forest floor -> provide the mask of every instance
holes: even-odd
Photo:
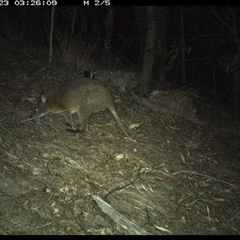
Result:
[[[236,235],[240,234],[240,120],[234,118],[230,110],[201,99],[201,104],[196,105],[196,116],[205,124],[201,126],[185,119],[170,115],[165,116],[144,106],[138,102],[130,102],[121,95],[113,94],[119,115],[126,127],[137,124],[137,128],[129,130],[136,141],[125,138],[110,112],[106,111],[102,113],[92,115],[88,134],[80,134],[66,131],[65,120],[61,115],[48,115],[39,120],[30,120],[29,116],[43,88],[51,95],[66,79],[61,73],[61,69],[49,69],[23,55],[2,53],[1,57],[0,86],[0,159],[1,163],[0,174],[0,234],[78,234],[82,235],[143,234],[175,235],[184,234],[223,234]],[[74,122],[78,121],[75,115]]]

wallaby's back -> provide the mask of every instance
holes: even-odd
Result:
[[[110,106],[114,106],[114,102],[112,97],[109,91],[106,86],[105,86],[100,82],[94,79],[82,78],[83,79],[78,79],[70,81],[66,83],[54,94],[53,99],[69,108],[79,107],[79,109],[91,109],[92,113],[97,113],[104,110],[109,108]]]

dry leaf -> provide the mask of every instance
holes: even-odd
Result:
[[[113,159],[120,160],[124,158],[124,154],[120,154],[118,155]]]
[[[129,130],[138,128],[140,126],[144,123],[142,122],[140,123],[131,124],[128,128],[129,128]]]
[[[161,173],[165,176],[164,177],[176,180],[180,180],[179,179],[172,175],[173,174],[163,172]]]
[[[180,151],[180,153],[182,162],[185,163],[186,163],[185,158],[182,154]]]
[[[48,159],[52,158],[51,157],[49,154],[42,152],[38,154],[43,158]]]

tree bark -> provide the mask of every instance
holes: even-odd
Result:
[[[240,67],[236,64],[237,66],[235,67],[233,75],[234,75],[233,82],[233,94],[234,112],[235,116],[240,116]],[[239,62],[240,55],[240,46],[238,46],[238,53],[236,55],[236,60],[235,58],[236,63],[240,63]]]
[[[51,11],[51,20],[50,31],[49,46],[49,65],[53,64],[52,63],[53,53],[53,35],[54,19],[55,8],[56,7],[52,6]]]
[[[139,42],[138,51],[138,55],[137,68],[140,69],[142,65],[144,54],[145,47],[146,43],[147,22],[147,7],[145,6],[134,6],[134,8],[136,16],[136,23],[138,30]]]
[[[105,40],[105,45],[107,56],[106,56],[108,60],[108,65],[110,68],[111,58],[111,43],[113,28],[114,12],[114,7],[112,6],[110,7],[108,7],[107,18],[106,16],[105,27],[106,31]]]
[[[181,49],[181,72],[182,86],[186,86],[187,84],[186,72],[185,59],[185,52],[186,54],[185,47],[184,30],[184,13],[183,8],[185,7],[181,6],[180,11],[180,33]]]
[[[140,90],[144,94],[148,93],[149,82],[151,78],[152,68],[153,70],[154,56],[155,49],[156,35],[156,21],[155,10],[155,6],[147,6],[148,26],[146,39],[146,43],[143,61],[140,76],[141,85],[144,87]]]
[[[158,82],[156,87],[158,88],[159,84],[161,83],[165,83],[167,80],[167,52],[167,42],[168,34],[169,14],[169,7],[167,6],[161,6],[156,8],[158,8],[157,16],[156,45],[157,52],[156,54],[155,61],[156,67],[156,71],[158,71]]]

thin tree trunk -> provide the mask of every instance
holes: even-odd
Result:
[[[156,49],[158,49],[156,56],[155,62],[157,69],[159,72],[159,76],[157,88],[162,83],[168,82],[167,81],[167,65],[166,61],[167,45],[168,34],[169,16],[169,7],[167,6],[160,6],[159,5],[157,14],[158,16],[157,21],[156,40]]]
[[[107,57],[108,61],[108,65],[110,68],[111,60],[111,43],[113,28],[114,12],[114,7],[112,6],[110,7],[108,7],[107,18],[106,16],[105,26],[106,30],[105,41],[106,46],[105,47],[107,51],[106,52],[108,53]]]
[[[233,75],[233,96],[234,112],[235,116],[240,116],[240,70],[239,66],[235,66],[234,72]],[[235,56],[238,58],[234,60],[237,62],[239,62],[240,46],[238,46],[238,54]]]
[[[139,38],[138,51],[137,68],[140,69],[142,65],[146,43],[146,39],[147,25],[147,6],[134,6],[134,8],[136,16],[136,24],[138,28],[138,34]]]
[[[149,82],[151,78],[151,76],[154,60],[155,45],[156,39],[156,25],[155,10],[155,6],[149,6],[147,7],[148,21],[148,25],[146,41],[146,45],[145,50],[142,67],[141,69],[140,78],[142,83],[146,83],[148,84],[144,84],[144,87],[141,92],[145,94],[148,93]]]
[[[50,32],[49,47],[49,65],[53,64],[52,63],[53,55],[53,35],[54,19],[55,8],[56,7],[52,6],[51,11],[51,19]]]
[[[183,8],[185,7],[181,7],[180,12],[180,38],[182,51],[181,52],[181,71],[182,85],[185,86],[187,85],[186,73],[185,58],[185,47],[184,30],[184,13]]]

